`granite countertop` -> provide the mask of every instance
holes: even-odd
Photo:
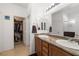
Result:
[[[60,45],[56,43],[56,40],[63,39],[65,38],[63,36],[51,35],[47,34],[46,35],[49,35],[49,37],[48,38],[42,37],[40,38],[39,36],[40,39],[45,41],[56,46],[60,48],[73,55],[78,56],[79,56],[79,50],[74,49],[65,47]],[[39,34],[35,35],[38,37]],[[45,35],[46,34],[44,34],[41,35]]]

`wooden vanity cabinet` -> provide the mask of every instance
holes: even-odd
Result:
[[[69,53],[58,47],[45,41],[44,41],[37,37],[35,37],[35,50],[37,55],[40,56],[71,56],[73,55]]]
[[[41,55],[44,56],[48,56],[49,54],[49,44],[47,42],[43,41],[42,42],[41,51]]]
[[[38,56],[41,56],[41,45],[42,47],[41,42],[42,42],[41,39],[40,39],[37,37],[35,37],[35,50]]]
[[[44,41],[37,37],[35,37],[35,50],[37,55],[40,56],[48,56],[48,43]]]
[[[58,47],[54,45],[51,45],[50,43],[49,48],[49,55],[52,56],[71,56],[73,55],[69,53]]]

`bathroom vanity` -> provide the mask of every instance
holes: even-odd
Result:
[[[79,55],[79,50],[77,50],[65,47],[60,45],[56,43],[56,40],[64,39],[63,40],[65,39],[62,37],[55,36],[51,35],[53,36],[47,35],[49,36],[48,38],[46,34],[45,38],[44,36],[35,35],[35,51],[38,56],[70,56]]]

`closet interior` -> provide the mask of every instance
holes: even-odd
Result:
[[[14,17],[14,43],[15,45],[23,43],[23,18],[19,17]]]

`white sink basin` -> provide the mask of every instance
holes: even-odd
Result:
[[[49,38],[49,36],[47,35],[38,35],[38,37],[43,38]]]
[[[74,49],[79,50],[79,46],[77,42],[73,41],[66,40],[60,39],[55,41],[57,42],[55,43],[59,43],[58,44],[65,47]]]

